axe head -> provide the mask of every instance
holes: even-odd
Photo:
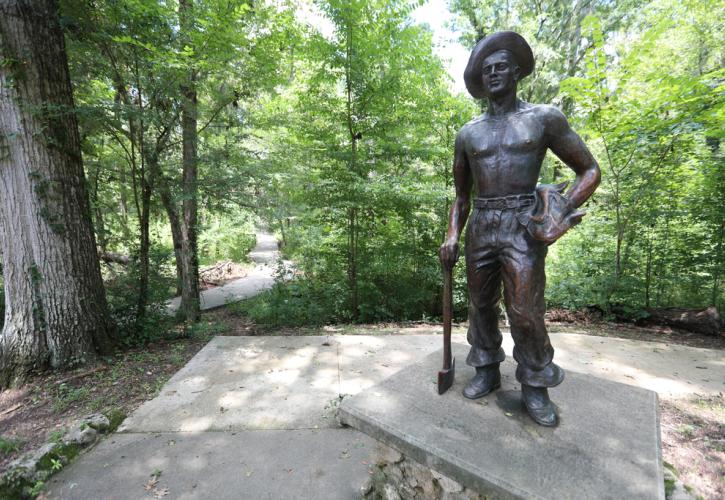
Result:
[[[444,369],[438,372],[438,395],[445,393],[453,384],[455,376],[455,358],[453,358],[450,365],[450,369]]]

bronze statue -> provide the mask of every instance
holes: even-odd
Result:
[[[597,163],[581,139],[570,127],[564,115],[553,106],[525,103],[516,97],[518,82],[534,70],[534,56],[528,43],[517,33],[504,30],[480,40],[472,52],[464,76],[468,91],[474,98],[488,98],[487,112],[463,126],[456,139],[453,168],[456,198],[451,208],[446,242],[440,247],[440,260],[449,271],[458,259],[458,240],[473,206],[472,217],[465,234],[465,257],[470,298],[468,340],[471,346],[466,363],[476,368],[476,374],[463,390],[464,396],[471,399],[480,398],[500,387],[499,365],[505,358],[498,323],[501,286],[515,346],[513,355],[518,364],[516,376],[522,387],[522,399],[529,414],[539,425],[554,426],[559,420],[546,390],[562,382],[565,372],[552,361],[554,353],[544,322],[545,258],[548,246],[579,221],[584,214],[576,210],[591,196],[600,182],[601,174]],[[562,195],[565,185],[537,186],[540,170],[548,148],[576,173],[576,179],[566,194]]]

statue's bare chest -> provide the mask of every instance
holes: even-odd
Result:
[[[510,156],[518,157],[531,155],[536,157],[545,150],[544,128],[532,113],[516,113],[505,117],[493,119],[484,119],[472,124],[466,143],[466,152],[469,160],[475,163],[488,160],[501,161]]]

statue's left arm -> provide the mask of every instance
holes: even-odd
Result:
[[[601,180],[601,172],[597,163],[579,135],[571,129],[566,118],[558,109],[546,106],[543,111],[543,115],[549,149],[569,167],[576,173],[576,179],[565,195],[575,208],[581,206],[595,191]]]

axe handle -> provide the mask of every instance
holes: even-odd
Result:
[[[443,268],[444,281],[443,294],[443,325],[444,355],[443,370],[450,370],[452,362],[451,345],[452,317],[452,269],[451,269],[444,265]]]

